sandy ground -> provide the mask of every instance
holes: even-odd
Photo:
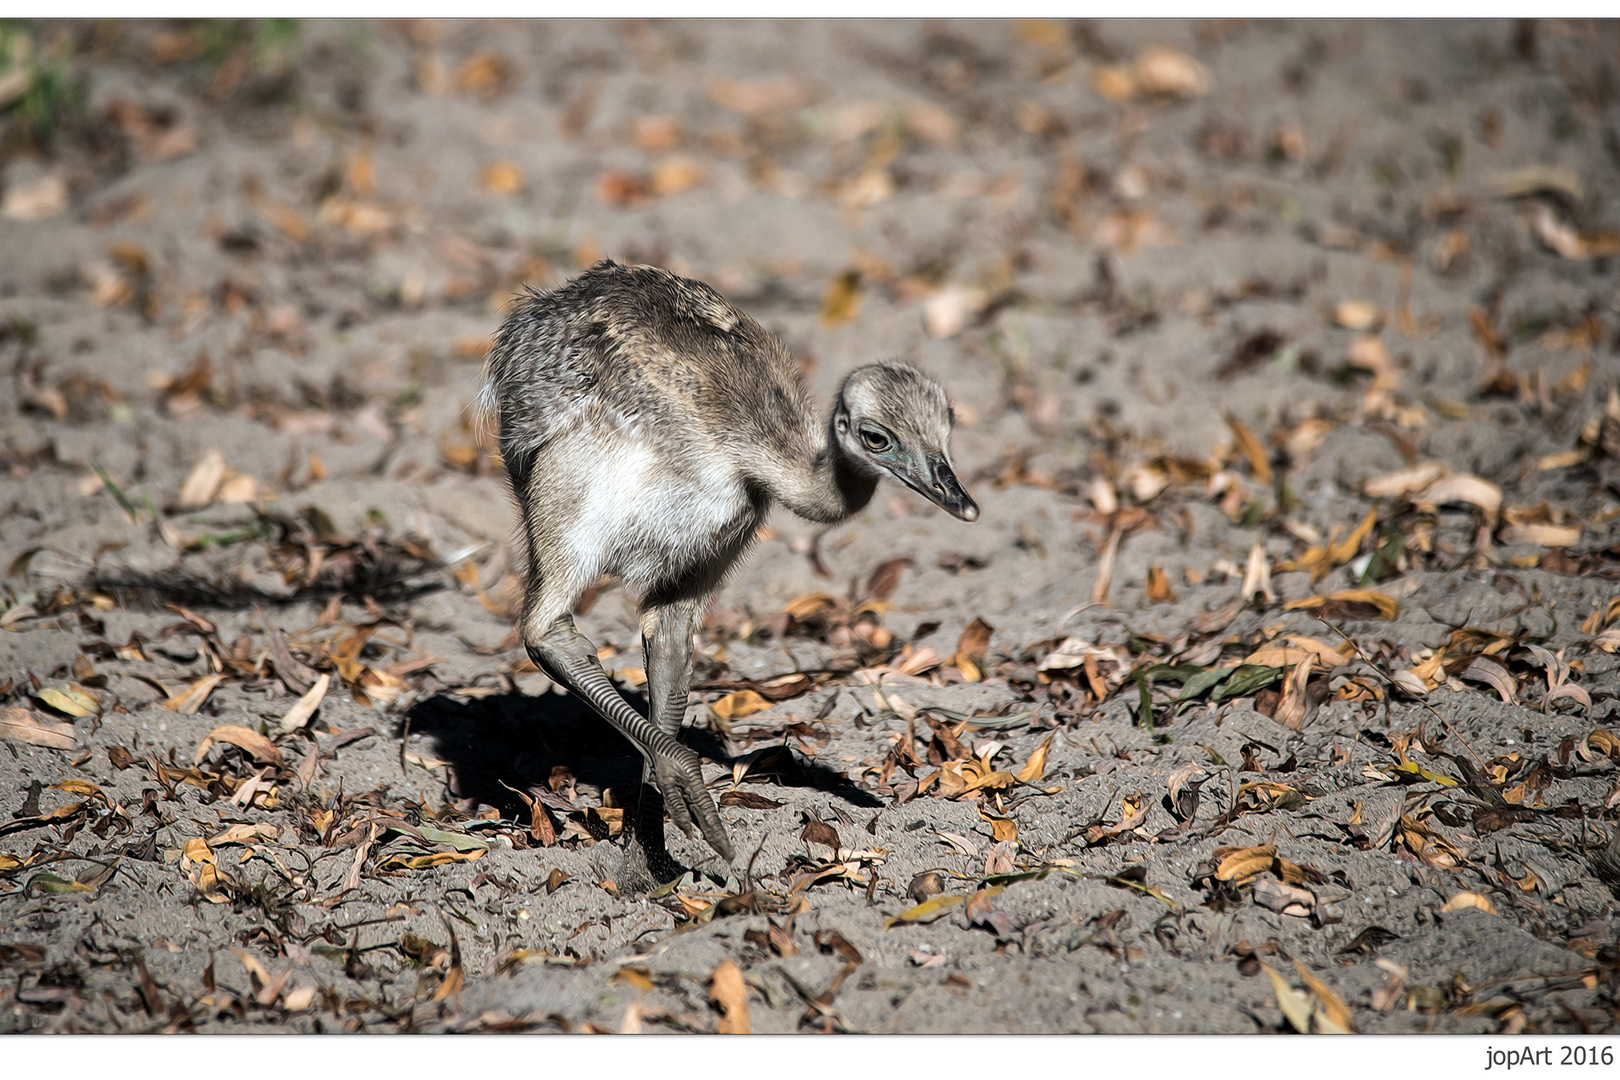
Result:
[[[34,95],[9,103],[0,153],[0,606],[0,1031],[476,1030],[1594,1032],[1616,1022],[1615,761],[1620,375],[1620,31],[1612,24],[722,23],[83,25],[7,29],[5,61]],[[510,509],[496,459],[469,416],[484,351],[515,285],[556,283],[602,256],[662,265],[711,283],[789,344],[823,402],[853,365],[898,356],[934,373],[958,403],[955,457],[984,514],[968,526],[889,486],[855,519],[826,533],[779,513],[701,635],[690,736],[749,872],[731,875],[698,843],[674,844],[695,872],[650,895],[623,895],[611,879],[619,803],[639,764],[626,743],[534,672],[511,635]],[[578,618],[629,693],[641,677],[634,599],[605,583]],[[38,101],[64,110],[50,132],[27,126]]]

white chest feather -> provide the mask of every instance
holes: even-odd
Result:
[[[731,545],[740,529],[752,529],[754,510],[737,475],[723,460],[705,463],[685,459],[675,468],[648,442],[620,438],[579,449],[592,460],[578,474],[592,477],[588,487],[580,493],[578,517],[566,527],[567,542],[577,566],[589,574],[608,573],[621,578],[634,588],[645,589],[674,576],[681,576]]]

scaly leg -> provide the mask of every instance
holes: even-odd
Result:
[[[699,600],[680,600],[663,604],[648,603],[642,611],[643,647],[647,668],[650,719],[662,733],[674,739],[679,733],[686,713],[691,672],[692,638],[703,602]],[[627,856],[643,861],[649,875],[661,881],[676,877],[683,869],[668,856],[663,833],[664,802],[649,763],[644,766],[636,810],[626,823]]]
[[[570,614],[559,615],[546,624],[539,617],[539,605],[533,605],[524,618],[523,637],[529,656],[542,671],[590,704],[599,714],[629,739],[644,756],[644,774],[649,768],[673,820],[687,837],[694,836],[694,824],[711,846],[729,861],[733,858],[732,847],[717,810],[704,785],[699,756],[676,741],[672,735],[639,714],[615,689],[601,666],[592,643],[577,631]],[[681,680],[681,700],[684,706],[686,682]],[[690,630],[686,636],[690,650]]]

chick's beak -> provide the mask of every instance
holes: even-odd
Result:
[[[913,485],[923,495],[957,518],[970,522],[977,520],[979,513],[979,507],[972,497],[966,492],[943,454],[926,454],[924,470],[925,484]]]

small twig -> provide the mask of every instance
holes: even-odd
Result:
[[[743,892],[752,892],[754,887],[752,874],[755,862],[762,852],[766,841],[762,839],[756,850],[750,858],[745,868],[743,878]]]
[[[412,716],[410,711],[406,711],[401,738],[399,757],[399,762],[402,774],[407,777],[409,776],[407,765],[407,747],[410,734],[410,728]]]
[[[1317,616],[1317,620],[1322,622],[1347,642],[1376,675],[1392,688],[1397,687],[1392,678],[1367,656],[1360,646],[1341,629],[1327,619]],[[1456,737],[1482,768],[1487,768],[1487,763],[1452,724],[1431,704],[1420,699],[1418,703],[1440,721],[1449,733]]]

